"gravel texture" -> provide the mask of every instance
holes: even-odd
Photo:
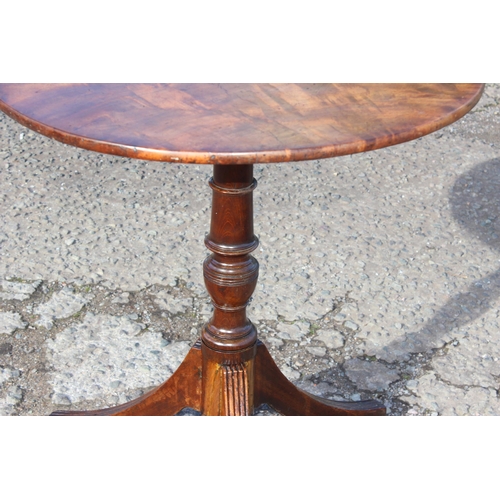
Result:
[[[391,415],[499,415],[500,333],[500,84],[490,84],[478,106],[458,123],[416,141],[373,152],[318,161],[255,166],[255,230],[262,243],[254,253],[260,264],[259,282],[248,312],[284,374],[299,387],[321,396],[343,400],[381,399]],[[175,370],[211,313],[210,301],[203,284],[202,263],[207,253],[202,241],[209,226],[211,166],[198,165],[170,165],[102,155],[67,146],[32,132],[1,114],[0,129],[0,415],[45,415],[57,409],[92,409],[125,402],[162,382]],[[270,408],[262,408],[259,415],[272,415]]]

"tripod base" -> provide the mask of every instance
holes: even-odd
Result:
[[[249,385],[255,408],[265,403],[283,415],[312,416],[386,415],[386,409],[382,404],[374,400],[355,402],[337,402],[314,396],[299,389],[282,374],[263,343],[258,341],[253,367],[253,392],[251,379]],[[51,416],[100,416],[113,415],[118,416],[175,415],[184,408],[188,407],[205,414],[203,410],[203,365],[201,341],[197,341],[177,370],[165,383],[140,397],[125,404],[106,409],[87,411],[54,411]],[[250,411],[238,411],[237,405],[220,404],[221,415],[244,415],[253,412],[253,405],[250,405]]]

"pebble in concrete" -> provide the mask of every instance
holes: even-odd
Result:
[[[18,329],[25,329],[28,323],[23,322],[19,313],[4,312],[0,312],[0,333],[11,334]]]
[[[124,292],[119,295],[120,296],[115,297],[112,301],[113,304],[127,304],[129,301],[130,294],[128,292]]]
[[[292,340],[299,341],[303,339],[305,335],[309,332],[310,327],[309,323],[303,322],[297,322],[294,324],[279,323],[277,328],[278,330],[277,336],[284,340]]]
[[[306,350],[311,354],[314,356],[319,357],[323,357],[326,353],[326,349],[322,347],[306,347]]]
[[[347,376],[360,390],[377,391],[382,391],[387,389],[391,383],[400,379],[397,370],[390,369],[380,363],[365,361],[356,358],[345,361],[344,368]]]
[[[37,326],[41,326],[49,330],[53,327],[53,320],[58,319],[67,318],[79,312],[90,299],[90,297],[85,297],[84,295],[75,293],[71,287],[64,287],[61,291],[54,293],[48,301],[38,306],[33,312],[41,316],[39,320],[35,323]]]
[[[0,401],[0,416],[9,416],[14,414],[15,412],[15,407],[12,405],[8,403],[6,398],[1,398]]]
[[[144,326],[126,317],[87,313],[82,322],[69,327],[58,334],[54,340],[47,340],[48,356],[54,367],[51,382],[53,390],[52,401],[57,404],[67,405],[81,401],[108,397],[109,404],[120,404],[126,402],[126,392],[133,389],[146,388],[158,385],[166,380],[183,360],[189,349],[189,342],[175,342],[170,344],[162,338],[161,333],[145,329]]]
[[[353,331],[357,331],[359,328],[359,326],[355,323],[352,321],[348,320],[344,322],[344,326],[348,329]]]
[[[319,340],[325,344],[327,348],[331,349],[335,349],[340,348],[344,345],[344,336],[339,332],[333,329],[322,329],[317,331],[317,336],[316,334],[315,340]]]
[[[3,384],[3,383],[11,378],[14,378],[19,376],[19,371],[17,370],[13,370],[9,368],[0,368],[0,388]]]

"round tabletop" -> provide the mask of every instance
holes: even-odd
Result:
[[[437,130],[459,119],[474,107],[483,92],[483,84],[0,84],[0,109],[22,124],[40,133],[66,143],[86,149],[104,153],[155,161],[220,164],[243,164],[296,161],[331,157],[377,149],[417,138]]]

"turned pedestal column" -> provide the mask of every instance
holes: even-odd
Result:
[[[202,386],[203,401],[202,406],[204,415],[248,415],[253,413],[254,387],[254,362],[256,354],[257,333],[253,324],[246,317],[246,307],[256,287],[259,266],[257,261],[249,254],[259,246],[253,231],[253,191],[257,184],[253,177],[253,165],[215,165],[213,178],[209,182],[213,192],[212,213],[210,231],[205,240],[206,247],[213,252],[205,261],[203,268],[205,283],[213,302],[214,312],[212,319],[204,328],[202,334],[203,369]]]

